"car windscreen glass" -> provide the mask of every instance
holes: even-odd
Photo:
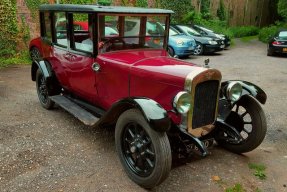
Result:
[[[169,31],[169,35],[171,36],[175,36],[180,34],[178,31],[172,28],[170,28]]]
[[[280,40],[287,40],[287,31],[283,31],[279,32],[279,35],[278,36]]]
[[[139,48],[163,48],[163,44],[165,36],[165,30],[159,22],[165,22],[167,16],[147,16],[129,15],[125,16],[119,15],[103,15],[99,17],[99,41],[106,45],[103,47],[110,47],[105,50],[101,52],[105,52]],[[105,31],[104,33],[103,28]]]
[[[200,33],[199,33],[195,30],[189,27],[185,26],[179,26],[179,28],[180,28],[184,31],[190,35],[199,36],[201,36]]]

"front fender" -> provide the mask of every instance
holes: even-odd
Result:
[[[153,130],[160,132],[163,132],[168,131],[171,125],[171,121],[165,109],[164,109],[155,101],[151,99],[142,97],[130,97],[132,98],[128,98],[121,100],[114,104],[112,106],[104,115],[99,121],[99,125],[112,124],[116,123],[117,120],[122,113],[127,110],[133,108],[135,108],[139,109]]]
[[[221,83],[221,89],[224,94],[226,87],[227,89],[228,84],[232,82],[236,82],[240,83],[243,89],[242,96],[247,95],[251,95],[258,100],[261,104],[265,104],[267,99],[267,95],[266,94],[261,88],[254,84],[246,81],[236,80],[230,80]]]

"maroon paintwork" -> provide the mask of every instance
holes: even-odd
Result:
[[[176,94],[184,89],[185,77],[198,66],[173,58],[169,57],[167,52],[162,49],[125,50],[100,54],[95,58],[74,54],[60,48],[48,46],[41,42],[41,38],[36,38],[30,42],[30,47],[37,47],[45,58],[51,63],[57,77],[63,87],[95,105],[99,106],[106,110],[110,108],[112,104],[121,99],[134,96],[146,97],[154,100],[168,111],[173,109],[171,101]],[[92,69],[92,63],[97,62],[101,67],[101,72],[95,73]],[[170,113],[170,116],[173,120],[177,125],[181,119],[173,113]]]

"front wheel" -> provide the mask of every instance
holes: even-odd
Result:
[[[219,135],[220,140],[217,140],[218,144],[224,148],[232,152],[237,153],[243,153],[248,152],[253,150],[261,144],[266,134],[267,127],[265,114],[264,114],[263,110],[258,102],[252,97],[246,95],[241,98],[235,105],[232,110],[232,111],[225,121],[226,123],[235,127],[240,134],[243,140],[240,143],[236,144],[228,142],[230,136],[225,132],[219,132],[220,136]]]
[[[36,87],[39,100],[41,104],[44,108],[49,109],[53,108],[54,104],[54,103],[49,97],[47,83],[43,74],[41,70],[39,68],[36,73]]]
[[[115,142],[118,154],[121,162],[126,172],[132,181],[145,188],[150,188],[154,187],[164,181],[170,172],[172,159],[171,154],[170,144],[166,133],[162,132],[157,132],[150,127],[148,123],[139,110],[135,109],[131,109],[124,112],[119,118],[116,125],[115,136]]]

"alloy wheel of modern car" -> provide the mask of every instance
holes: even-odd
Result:
[[[267,127],[266,122],[266,118],[264,113],[259,103],[255,99],[250,96],[243,96],[233,108],[229,116],[227,118],[225,122],[235,127],[240,134],[243,139],[239,144],[235,144],[231,143],[227,140],[229,136],[225,132],[221,132],[221,138],[226,136],[226,139],[222,139],[217,141],[222,147],[232,152],[237,153],[243,153],[248,152],[254,149],[261,144],[266,134]]]
[[[203,52],[203,45],[201,43],[197,43],[196,47],[194,51],[194,55],[201,55]]]
[[[49,98],[48,91],[46,83],[46,81],[42,72],[39,68],[36,73],[36,87],[39,100],[41,104],[44,108],[49,109],[53,108],[54,104],[54,102]]]
[[[41,53],[40,52],[38,48],[34,47],[33,46],[30,50],[30,56],[33,61],[35,60],[39,60],[42,59]]]
[[[171,167],[171,161],[172,161],[170,144],[167,136],[165,132],[158,132],[152,129],[149,125],[140,111],[136,109],[131,109],[124,112],[117,121],[115,135],[115,141],[118,154],[123,165],[130,179],[139,185],[145,188],[151,188],[161,183],[168,175],[170,171]]]

